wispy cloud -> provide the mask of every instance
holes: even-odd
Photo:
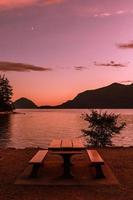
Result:
[[[58,4],[62,3],[66,0],[45,0],[41,2],[45,3],[43,4],[45,5]]]
[[[107,12],[104,13],[96,14],[95,17],[108,17],[112,15],[111,13]]]
[[[10,9],[20,7],[29,6],[34,4],[38,2],[38,0],[0,0],[0,9]]]
[[[3,72],[10,71],[23,72],[38,71],[49,71],[53,69],[51,68],[41,67],[28,64],[18,63],[4,62],[0,62],[0,71],[5,71]]]
[[[43,6],[48,5],[59,4],[64,2],[66,0],[0,0],[0,10],[6,10],[16,8],[29,6],[40,5],[45,5]]]
[[[117,16],[118,15],[120,15],[130,12],[132,12],[132,10],[128,11],[129,10],[120,10],[116,11]]]
[[[116,10],[118,11],[108,12],[102,12],[98,11],[100,12],[94,14],[94,17],[107,17],[120,15],[129,14],[133,14],[132,10]]]
[[[93,17],[108,17],[112,16],[112,13],[106,12],[99,12],[101,13],[97,13],[93,14]]]
[[[17,8],[31,6],[49,6],[59,4],[63,4],[61,3],[67,2],[70,4],[72,11],[74,14],[86,17],[107,17],[120,15],[129,14],[133,14],[133,9],[130,8],[130,7],[127,9],[123,7],[120,6],[112,9],[112,5],[109,5],[105,7],[101,6],[101,3],[97,2],[92,2],[88,1],[88,3],[85,3],[85,2],[81,0],[77,2],[72,1],[68,0],[0,0],[0,10],[5,10]],[[118,8],[120,7],[121,9]]]
[[[74,69],[80,71],[82,71],[88,69],[86,66],[73,66]]]
[[[133,48],[133,41],[129,41],[131,42],[125,43],[117,44],[118,47],[123,49],[132,48]]]
[[[122,15],[131,14],[129,15],[133,14],[133,9],[129,8],[131,7],[127,8],[125,5],[125,9],[120,5],[115,8],[115,6],[110,5],[109,7],[109,5],[105,7],[102,6],[101,3],[98,2],[97,4],[95,3],[91,3],[90,6],[88,2],[88,5],[80,4],[79,6],[77,3],[77,6],[73,7],[73,12],[77,15],[81,16],[82,17],[94,17],[101,18],[114,16],[118,16]]]
[[[109,61],[111,62],[102,63],[94,62],[95,67],[96,66],[107,67],[112,67],[119,68],[128,67],[126,65],[121,63],[117,63],[114,61]]]

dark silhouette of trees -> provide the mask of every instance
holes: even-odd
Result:
[[[13,94],[12,90],[13,92],[13,90],[9,83],[9,80],[4,76],[6,75],[0,75],[0,111],[12,111],[13,109],[13,104],[11,99]]]
[[[108,114],[105,110],[105,112],[100,111],[99,113],[97,110],[92,110],[90,114],[91,115],[85,114],[84,116],[84,120],[88,121],[89,123],[88,129],[87,130],[83,129],[82,132],[83,132],[83,136],[85,136],[87,141],[87,144],[90,145],[97,147],[112,146],[112,138],[115,134],[119,134],[122,129],[126,126],[126,123],[122,122],[119,122],[118,124],[118,117],[120,116],[113,113]]]

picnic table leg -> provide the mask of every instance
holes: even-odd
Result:
[[[30,174],[31,179],[32,178],[36,178],[40,167],[40,164],[33,164],[31,173]]]
[[[73,177],[71,173],[71,168],[70,170],[71,166],[71,160],[70,160],[72,155],[70,154],[64,154],[62,155],[64,162],[64,170],[63,177],[66,178],[72,178]]]
[[[98,179],[103,178],[105,177],[102,170],[101,165],[95,165],[96,175],[97,180]]]

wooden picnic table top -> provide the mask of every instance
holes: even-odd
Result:
[[[62,139],[64,140],[59,139],[56,139],[52,140],[52,141],[48,149],[51,150],[72,150],[70,151],[77,150],[84,150],[85,148],[85,146],[83,144],[81,139]]]

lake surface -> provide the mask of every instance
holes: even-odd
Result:
[[[0,114],[0,148],[14,147],[17,148],[34,147],[38,147],[47,148],[52,139],[56,139],[73,138],[78,137],[82,135],[81,129],[86,129],[89,122],[83,121],[82,114],[91,112],[87,109],[67,109],[61,110],[53,109],[47,110],[37,109],[33,109],[27,110],[24,109],[15,111],[19,114]],[[106,109],[108,112],[120,114],[120,121],[124,121],[127,125],[126,128],[121,131],[121,134],[115,136],[112,140],[115,146],[133,146],[133,109]]]

